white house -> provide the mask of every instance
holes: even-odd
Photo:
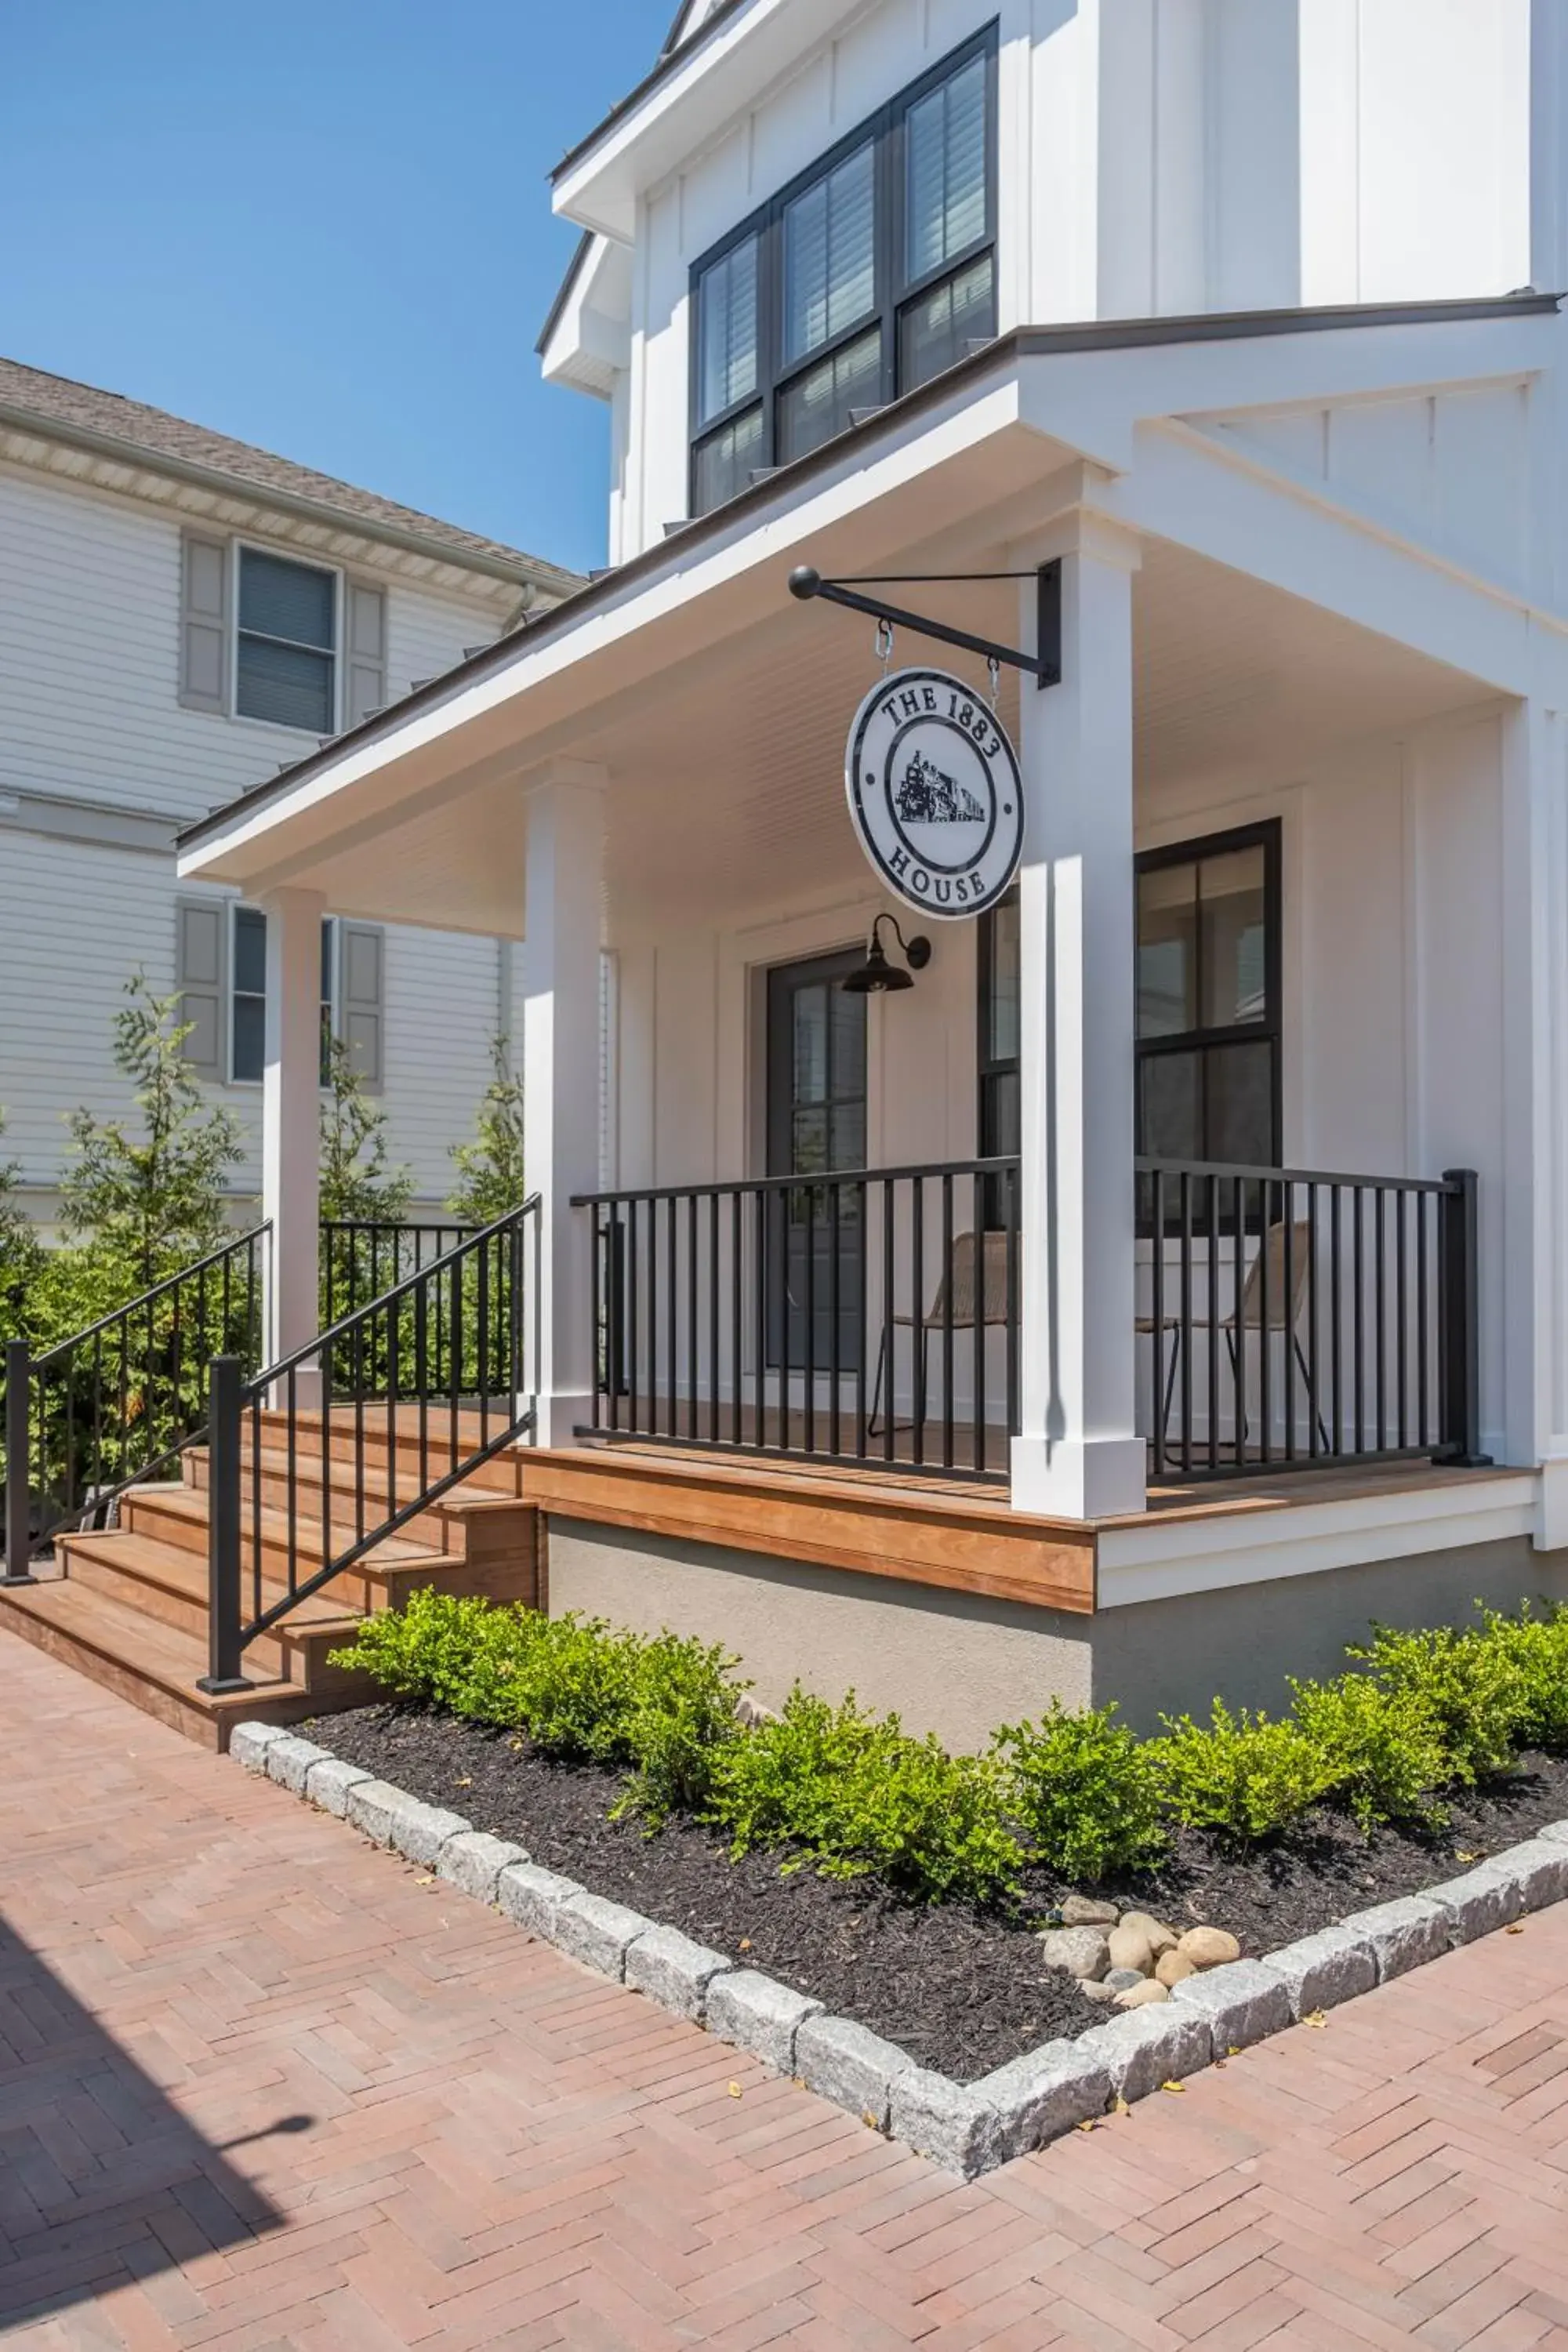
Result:
[[[161,993],[184,990],[194,1061],[241,1120],[248,1150],[234,1189],[252,1203],[259,1191],[264,919],[232,890],[176,883],[173,845],[178,828],[295,761],[579,584],[562,570],[134,402],[9,362],[0,362],[0,1104],[7,1121],[0,1155],[19,1160],[32,1213],[49,1218],[67,1146],[64,1113],[83,1102],[100,1113],[125,1107],[110,1051],[121,985],[139,965]],[[385,1102],[395,1157],[411,1169],[420,1198],[437,1203],[451,1187],[448,1145],[468,1135],[495,1034],[512,1029],[513,958],[505,940],[335,920],[327,909],[319,987],[329,1018]]]
[[[269,1392],[292,1445],[311,1336],[314,1216],[310,1054],[320,913],[518,940],[540,1262],[515,1476],[549,1537],[541,1597],[730,1643],[773,1696],[798,1672],[968,1739],[1060,1694],[1158,1706],[1280,1696],[1282,1673],[1325,1669],[1373,1614],[1416,1622],[1568,1584],[1568,546],[1565,537],[1568,11],[1550,0],[691,0],[650,74],[557,168],[553,201],[583,239],[542,341],[545,373],[607,404],[612,568],[551,613],[184,832],[181,887],[230,888],[268,906],[279,986],[268,1051],[273,1352],[300,1361]],[[615,980],[600,1058],[600,953]],[[890,662],[895,706],[867,703]]]

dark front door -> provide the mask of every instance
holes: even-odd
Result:
[[[866,997],[844,992],[842,979],[864,961],[853,950],[774,969],[768,975],[767,1106],[767,1169],[770,1176],[808,1179],[866,1165],[867,1102]],[[768,1198],[769,1361],[796,1370],[855,1371],[858,1369],[863,1279],[863,1242],[858,1199],[853,1189],[803,1181]]]

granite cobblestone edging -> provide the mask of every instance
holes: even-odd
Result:
[[[282,1727],[252,1722],[234,1728],[229,1753],[245,1768],[300,1796],[558,1948],[742,2048],[947,2169],[971,2179],[1106,2113],[1116,2101],[1139,2099],[1274,2033],[1568,1895],[1568,1822],[1552,1824],[1445,1885],[1367,1909],[1263,1958],[1221,1965],[1175,1985],[1170,2000],[1127,2011],[1074,2039],[1053,2040],[965,2085],[927,2068],[856,2021],[827,2015],[822,2003],[533,1862],[525,1851],[403,1790]]]

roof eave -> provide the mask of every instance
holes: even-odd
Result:
[[[511,560],[455,546],[439,539],[298,492],[272,487],[217,467],[162,451],[16,404],[0,400],[0,425],[150,473],[162,475],[230,498],[238,497],[338,531],[353,534],[457,570],[471,572],[516,586],[541,589],[552,594],[571,595],[579,584],[577,575],[522,553]]]

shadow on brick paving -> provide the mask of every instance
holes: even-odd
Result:
[[[310,2128],[313,2117],[290,2115],[224,2147],[207,2140],[28,1945],[0,1918],[0,2333],[103,2294],[129,2280],[150,2281],[207,2252],[252,2242],[284,2223],[285,2217],[228,2162],[230,2152],[258,2140]]]

